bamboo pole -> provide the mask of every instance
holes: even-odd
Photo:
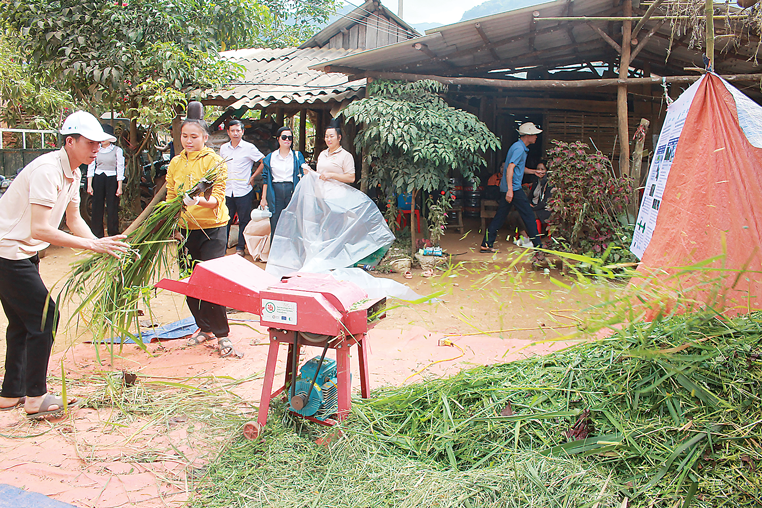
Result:
[[[664,21],[659,21],[649,32],[637,45],[634,50],[632,50],[630,57],[630,62],[632,62],[635,58],[645,46],[653,35],[657,32],[660,27],[664,24]]]
[[[386,72],[368,71],[363,73],[363,77],[371,77],[377,79],[414,81],[423,80],[431,80],[450,85],[463,85],[482,86],[507,89],[550,89],[605,88],[622,84],[633,85],[659,85],[663,83],[692,83],[700,79],[701,75],[687,76],[675,76],[632,78],[623,79],[615,78],[608,78],[577,80],[510,80],[486,78],[467,78],[394,72]],[[754,82],[762,79],[762,72],[753,74],[745,74],[725,75],[721,77],[730,82]]]
[[[587,25],[597,33],[598,33],[601,38],[608,43],[611,47],[615,49],[618,54],[622,55],[622,49],[619,44],[615,41],[604,31],[599,27],[590,22],[587,22]]]
[[[637,24],[633,30],[631,36],[631,40],[636,40],[639,32],[643,26],[651,17],[656,8],[664,1],[662,0],[657,0],[649,6],[646,12]]]
[[[630,175],[629,131],[628,124],[627,84],[626,81],[618,85],[617,92],[617,105],[618,133],[620,141],[619,172],[620,176]],[[630,38],[632,31],[632,20],[623,21],[622,32],[622,39],[619,70],[619,76],[620,80],[626,80],[628,77],[631,49],[630,44]],[[632,10],[632,0],[624,0],[623,9],[626,17],[630,17]]]
[[[709,60],[709,62],[707,70],[714,71],[714,28],[713,5],[713,0],[706,0],[705,6],[706,22],[706,55]]]

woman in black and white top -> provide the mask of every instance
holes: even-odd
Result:
[[[108,236],[113,236],[119,234],[119,220],[118,215],[119,197],[122,193],[124,174],[125,161],[122,149],[109,141],[103,141],[95,161],[88,166],[87,175],[87,192],[93,196],[93,202],[92,215],[90,227],[94,235],[100,238],[104,237],[103,216],[105,203],[107,217],[107,226]],[[113,136],[113,127],[106,125],[102,129],[107,133]]]
[[[271,238],[273,238],[278,220],[282,212],[289,204],[294,191],[304,171],[309,169],[301,152],[292,149],[293,139],[293,134],[290,128],[283,126],[276,132],[279,145],[279,149],[269,154],[263,160],[264,169],[262,174],[263,178],[263,191],[260,206],[268,208],[272,213],[270,218],[271,228]]]

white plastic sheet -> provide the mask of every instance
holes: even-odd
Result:
[[[334,278],[340,281],[346,281],[354,283],[365,291],[370,299],[374,299],[384,297],[394,297],[403,300],[414,301],[423,297],[407,286],[393,280],[380,277],[375,277],[359,268],[343,268],[332,270],[330,273]]]
[[[273,239],[266,271],[278,278],[295,271],[319,273],[333,269],[349,267],[381,248],[390,245],[395,238],[377,207],[364,193],[340,182],[320,180],[315,172],[308,172],[297,186],[288,207],[281,213]]]

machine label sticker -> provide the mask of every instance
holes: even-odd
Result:
[[[287,302],[262,299],[262,306],[261,319],[270,322],[277,322],[292,325],[297,325],[297,302]]]

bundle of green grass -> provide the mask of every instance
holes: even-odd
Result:
[[[106,254],[83,252],[80,258],[72,264],[71,271],[57,298],[58,308],[63,303],[78,299],[72,318],[82,318],[93,335],[93,342],[97,344],[104,341],[109,342],[112,365],[114,356],[113,342],[107,335],[119,335],[131,339],[140,347],[145,347],[139,337],[138,306],[143,303],[150,313],[150,301],[153,291],[153,286],[160,278],[169,274],[177,257],[176,233],[181,230],[180,221],[184,194],[181,187],[176,198],[159,202],[143,222],[127,235],[126,241],[131,249],[124,255],[117,257]],[[186,192],[191,197],[203,194],[209,196],[222,161],[209,170],[203,179]]]
[[[748,507],[762,505],[762,405],[759,398],[762,391],[762,315],[757,314],[730,320],[693,315],[631,326],[607,340],[583,344],[546,356],[464,371],[449,379],[438,379],[406,387],[377,391],[369,401],[355,401],[352,415],[343,428],[343,438],[324,448],[296,435],[292,429],[270,423],[264,442],[237,441],[210,470],[211,477],[224,476],[236,484],[235,492],[201,490],[199,501],[207,506],[339,506],[479,506],[721,506]]]

